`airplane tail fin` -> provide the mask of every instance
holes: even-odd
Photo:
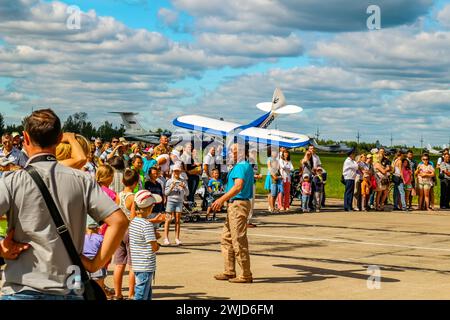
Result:
[[[431,144],[427,144],[427,150],[429,150],[430,151],[434,149],[432,147]]]
[[[275,114],[290,114],[297,113],[303,111],[301,107],[293,105],[286,105],[286,100],[284,95],[280,88],[276,88],[273,95],[272,102],[266,102],[258,103],[257,106],[259,109],[265,112],[271,112]]]
[[[285,97],[281,89],[277,88],[276,88],[273,95],[272,102],[271,110],[274,111],[286,105],[286,102]]]
[[[126,133],[129,134],[143,134],[148,133],[141,125],[136,118],[136,115],[138,115],[138,113],[128,112],[111,112],[109,113],[119,114],[121,117],[124,125],[126,129]]]
[[[313,138],[310,138],[309,142],[311,146],[312,144],[316,149],[318,146],[317,141]]]

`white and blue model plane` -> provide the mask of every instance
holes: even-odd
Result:
[[[273,97],[271,102],[257,103],[258,108],[266,113],[250,123],[245,125],[197,115],[183,115],[173,120],[173,124],[178,127],[192,131],[201,132],[204,134],[215,136],[226,140],[230,137],[238,138],[244,141],[257,143],[264,145],[276,145],[280,147],[293,148],[305,146],[310,144],[310,138],[306,135],[270,129],[268,127],[278,115],[299,113],[304,110],[300,107],[295,105],[287,105],[285,98],[281,90],[277,88],[274,92]]]

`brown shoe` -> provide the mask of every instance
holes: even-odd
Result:
[[[253,281],[253,279],[252,278],[244,279],[246,278],[237,277],[236,278],[230,279],[229,280],[230,283],[252,283]]]
[[[234,276],[228,275],[221,273],[223,274],[218,274],[213,277],[217,280],[221,280],[224,281],[236,278],[235,274]]]

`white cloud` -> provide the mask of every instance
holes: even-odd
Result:
[[[450,32],[440,31],[429,32],[419,31],[413,28],[399,28],[394,29],[363,33],[351,33],[339,34],[330,41],[319,41],[311,52],[315,57],[319,57],[330,63],[354,70],[360,73],[367,73],[376,78],[385,77],[380,80],[396,80],[395,86],[408,90],[418,87],[447,87],[450,79]]]
[[[374,4],[373,1],[334,0],[328,1],[325,6],[322,1],[300,0],[249,0],[245,1],[233,0],[224,1],[216,0],[172,0],[174,6],[178,9],[186,12],[196,18],[196,29],[204,31],[214,31],[218,33],[256,33],[263,34],[288,35],[294,30],[309,30],[333,32],[367,30],[366,23],[367,15],[366,10],[369,5]],[[414,23],[419,16],[426,15],[432,4],[433,0],[380,0],[375,3],[380,6],[382,14],[382,24],[383,28]]]
[[[224,54],[201,48],[199,44],[177,43],[160,33],[141,29],[132,29],[113,18],[98,16],[94,10],[81,13],[81,30],[70,30],[66,28],[67,12],[67,5],[60,2],[44,2],[25,0],[7,7],[8,12],[17,12],[16,19],[0,20],[0,38],[4,40],[4,44],[0,46],[0,76],[13,79],[7,90],[18,94],[14,96],[2,95],[2,101],[11,101],[11,97],[23,97],[13,101],[19,110],[28,112],[32,106],[51,106],[64,115],[79,110],[89,110],[94,113],[103,110],[124,110],[145,111],[148,116],[154,111],[162,110],[169,105],[174,105],[173,101],[191,96],[188,90],[171,88],[176,81],[190,77],[200,77],[205,70],[227,66],[236,67],[246,67],[266,59],[270,55],[252,57],[253,51],[247,57],[243,51]],[[280,41],[281,50],[288,51],[286,42]],[[156,107],[149,111],[150,102],[155,103]]]
[[[179,13],[173,10],[166,8],[161,8],[158,12],[158,17],[166,26],[179,31]]]
[[[198,44],[202,47],[213,53],[221,55],[247,56],[256,57],[280,57],[297,56],[302,53],[302,46],[301,41],[298,36],[292,34],[287,37],[268,36],[258,35],[239,35],[225,34],[203,33],[198,35]]]
[[[450,4],[447,4],[442,10],[438,12],[437,17],[437,19],[441,25],[445,27],[450,28]]]

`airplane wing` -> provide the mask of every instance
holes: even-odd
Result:
[[[292,148],[301,147],[310,144],[310,139],[308,136],[294,133],[281,131],[277,130],[265,129],[256,127],[252,127],[244,130],[239,133],[239,136],[243,138],[248,141],[257,142],[264,144],[277,144],[281,147]]]
[[[246,140],[246,141],[259,142],[263,144],[277,144],[282,147],[291,148],[299,147],[308,145],[310,139],[308,136],[294,133],[255,127],[248,128],[243,128],[243,130],[238,133],[238,136]],[[176,118],[173,122],[174,125],[180,127],[190,130],[200,131],[206,133],[214,135],[225,136],[231,133],[232,131],[244,127],[240,124],[234,123],[196,115],[188,115]]]
[[[172,123],[176,126],[190,130],[194,130],[217,135],[224,136],[235,129],[240,128],[241,124],[234,123],[211,118],[201,116],[193,115],[188,115],[184,116],[181,116],[175,119]]]

